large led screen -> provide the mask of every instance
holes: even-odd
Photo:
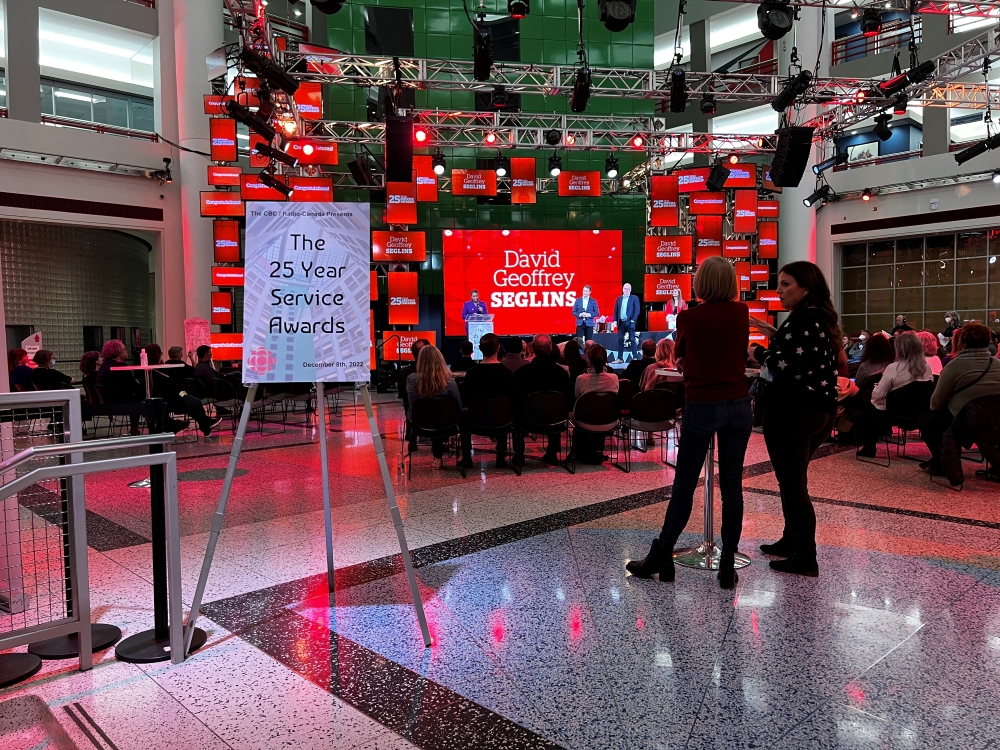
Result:
[[[577,328],[571,307],[588,283],[602,314],[612,315],[615,298],[622,293],[622,232],[618,230],[445,230],[443,238],[444,274],[445,335],[464,336],[467,332],[460,312],[474,288],[494,318],[494,331],[502,336],[537,333],[571,333]]]

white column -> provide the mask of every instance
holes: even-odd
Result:
[[[222,5],[201,0],[173,0],[173,27],[177,98],[178,144],[208,154],[210,145],[208,116],[204,114],[203,95],[212,93],[207,78],[206,56],[223,44]],[[211,221],[200,217],[200,191],[208,190],[207,175],[208,157],[182,151],[178,154],[179,168],[174,174],[180,179],[181,220],[183,243],[185,303],[186,317],[210,318],[210,270],[213,260]]]
[[[812,167],[816,162],[818,149],[814,146],[808,163],[798,188],[784,188],[779,198],[780,206],[779,229],[779,266],[798,260],[816,261],[816,208],[805,208],[802,201],[816,190]],[[800,18],[791,31],[777,43],[780,75],[786,76],[793,46],[797,48],[799,63],[804,71],[814,72],[817,54],[821,52],[819,77],[829,76],[830,49],[834,31],[832,11],[827,19],[826,32],[820,45],[822,9],[803,7],[799,9]],[[818,112],[816,105],[809,105],[797,116],[796,122],[805,122]]]

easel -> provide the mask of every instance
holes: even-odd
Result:
[[[258,384],[252,383],[248,387],[236,435],[232,448],[220,499],[213,521],[207,548],[184,635],[185,657],[189,651],[219,536],[222,529],[226,508]],[[399,544],[402,558],[425,647],[431,647],[431,640],[404,530],[373,409],[367,382],[361,382],[360,387],[385,488],[388,502]],[[331,593],[335,592],[332,519],[330,495],[325,394],[323,382],[316,382],[320,445],[328,588]]]

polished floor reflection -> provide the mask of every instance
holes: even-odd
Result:
[[[455,470],[432,470],[429,451],[419,453],[408,481],[400,463],[400,407],[387,399],[378,411],[435,645],[423,649],[364,417],[349,406],[331,419],[337,592],[326,592],[318,450],[312,430],[248,439],[206,597],[207,646],[181,666],[121,664],[103,652],[93,672],[80,674],[71,662],[50,662],[32,681],[0,692],[0,740],[48,735],[53,747],[360,748],[995,748],[1000,734],[1000,514],[997,485],[971,477],[961,494],[931,483],[912,461],[894,461],[889,468],[858,462],[852,453],[827,445],[813,465],[821,575],[813,580],[770,571],[755,546],[780,534],[782,513],[762,436],[753,435],[745,469],[746,511],[742,549],[754,558],[734,591],[722,591],[708,573],[681,568],[673,585],[631,578],[623,561],[643,555],[662,518],[672,474],[655,452],[636,454],[630,475],[608,467],[583,467],[575,476],[535,461],[521,478],[485,460],[463,481]],[[126,471],[88,482],[94,618],[119,625],[127,636],[151,624],[149,496],[126,486],[134,477]],[[180,446],[182,545],[185,599],[192,597],[226,463],[228,437]],[[682,543],[698,541],[701,511],[698,503]]]

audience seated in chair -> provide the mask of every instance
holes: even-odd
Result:
[[[412,405],[418,398],[431,398],[443,395],[451,396],[461,408],[462,398],[455,380],[449,372],[439,348],[428,343],[420,348],[416,361],[416,371],[407,377],[406,388],[410,410],[407,414],[409,418]],[[432,455],[437,461],[437,468],[444,468],[444,440],[432,440]],[[412,444],[417,442],[414,436]]]
[[[501,361],[510,370],[515,373],[521,368],[529,363],[522,357],[523,347],[523,340],[519,337],[508,337],[506,344],[506,354]]]
[[[181,375],[185,369],[181,367],[153,371],[151,375],[154,396],[161,398],[171,411],[185,414],[194,420],[205,437],[210,436],[213,429],[222,421],[221,417],[209,418],[200,399],[185,392]],[[160,364],[162,355],[161,348],[156,343],[145,346],[149,365]]]
[[[535,355],[531,362],[517,371],[516,376],[517,391],[520,399],[541,391],[555,391],[566,395],[569,404],[574,400],[569,398],[570,378],[566,369],[553,361],[554,350],[550,336],[546,334],[538,334],[533,338],[532,345]],[[547,446],[542,460],[551,465],[558,464],[558,449],[559,433],[547,435]],[[519,455],[523,455],[523,445],[519,445]]]
[[[576,400],[586,393],[599,392],[619,393],[619,379],[614,373],[607,371],[607,353],[604,347],[596,343],[588,342],[592,344],[589,349],[589,358],[593,372],[586,373],[577,377],[574,389],[574,395]],[[577,460],[583,463],[595,465],[602,463],[604,438],[576,431],[574,435],[574,454]]]
[[[642,358],[632,360],[625,369],[623,376],[632,382],[635,393],[640,390],[642,376],[649,367],[655,363],[656,343],[651,339],[646,339],[641,344]]]
[[[403,402],[404,412],[408,415],[410,411],[410,403],[408,395],[407,382],[410,375],[416,374],[417,368],[417,362],[420,350],[425,346],[430,345],[430,341],[421,337],[412,343],[410,349],[413,361],[405,367],[401,367],[397,375],[397,393]],[[409,452],[413,452],[417,450],[417,443],[415,437],[408,433],[404,436],[408,443],[408,448]]]
[[[33,364],[28,364],[29,360],[26,350],[20,348],[16,348],[8,351],[8,361],[9,383],[10,391],[14,392],[22,389],[33,390],[32,382]]]
[[[59,390],[72,387],[74,381],[72,377],[61,372],[55,368],[56,361],[54,353],[49,350],[41,349],[35,353],[33,360],[37,366],[32,373],[32,383],[37,390]]]
[[[460,345],[460,358],[451,365],[451,372],[467,372],[476,366],[477,362],[473,359],[474,347],[471,341],[465,340]]]
[[[510,397],[512,404],[518,392],[514,373],[499,361],[498,354],[500,347],[500,340],[494,333],[488,333],[479,340],[479,347],[484,358],[473,368],[467,371],[460,388],[463,397],[462,401],[468,408],[481,399],[503,396]],[[498,469],[506,466],[507,437],[503,435],[496,438],[496,461]]]

